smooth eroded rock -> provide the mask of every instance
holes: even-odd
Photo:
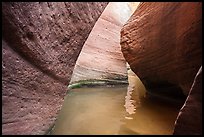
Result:
[[[121,51],[120,42],[120,31],[123,25],[128,19],[136,8],[139,2],[135,2],[134,5],[127,2],[110,2],[104,11],[99,18],[92,30],[84,45],[76,63],[72,76],[71,83],[77,82],[81,80],[99,79],[114,80],[127,80],[127,73],[126,62]]]
[[[162,87],[172,87],[179,88],[187,95],[190,90],[194,78],[201,64],[202,60],[202,43],[201,45],[202,37],[202,3],[198,2],[144,2],[139,5],[137,9],[128,21],[124,26],[121,31],[121,45],[123,54],[125,58],[130,65],[131,69],[136,73],[143,82],[146,88],[150,90],[151,89]]]
[[[202,135],[202,65],[195,78],[188,97],[181,110],[177,118],[177,120],[175,124],[174,135]]]
[[[71,78],[71,76],[75,63],[83,45],[95,23],[107,4],[107,2],[76,2],[60,2],[56,3],[48,2],[26,2],[6,3],[2,3],[2,24],[3,38],[2,43],[3,47],[2,66],[2,104],[2,130],[3,134],[43,134],[52,125],[61,106],[66,90],[68,84]]]
[[[202,109],[202,93],[201,80],[202,82],[201,74],[198,75],[193,85],[194,78],[198,70],[202,64],[202,3],[200,2],[144,2],[139,5],[137,9],[121,30],[121,45],[123,54],[125,58],[130,65],[131,69],[135,72],[144,84],[147,90],[153,92],[161,94],[165,93],[166,97],[172,95],[175,97],[182,96],[181,91],[187,96],[188,94],[187,100],[178,118],[174,133],[175,134],[203,134],[201,129],[202,125],[201,121],[202,117],[201,115]]]

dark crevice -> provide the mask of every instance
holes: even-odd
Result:
[[[179,100],[183,102],[186,100],[186,96],[183,94],[183,90],[178,85],[170,83],[171,82],[165,81],[157,81],[143,80],[143,82],[147,90],[150,94],[162,97],[166,97],[170,99],[177,100]]]

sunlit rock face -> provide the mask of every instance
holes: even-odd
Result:
[[[94,79],[127,79],[127,72],[125,60],[122,54],[120,47],[120,31],[122,27],[127,21],[139,3],[140,2],[136,2],[132,7],[128,2],[114,2],[108,4],[106,8],[96,23],[89,36],[83,47],[76,64],[71,81],[71,83],[81,80]]]
[[[187,99],[179,114],[177,118],[176,125],[174,131],[174,135],[202,135],[202,65],[195,78]]]
[[[198,2],[182,2],[178,3],[170,2],[149,2],[144,2],[139,5],[137,9],[128,21],[124,26],[121,31],[121,46],[123,54],[125,58],[130,65],[131,69],[136,73],[143,82],[146,88],[152,89],[155,88],[168,85],[171,86],[174,84],[180,87],[185,94],[187,95],[190,90],[194,78],[201,64],[202,60],[202,44],[201,46],[202,35],[201,31],[202,27],[202,4]]]
[[[61,106],[63,98],[66,93],[67,84],[69,83],[74,66],[81,49],[96,21],[108,3],[104,2],[87,3],[61,2],[56,3],[48,2],[21,2],[17,3],[2,3],[2,26],[3,30],[2,49],[2,126],[2,134],[43,134],[52,125]]]
[[[159,90],[162,92],[168,91],[168,93],[182,91],[185,95],[189,95],[185,104],[178,118],[174,134],[202,134],[200,119],[202,119],[201,114],[201,107],[202,97],[202,87],[198,85],[194,91],[192,85],[195,77],[202,63],[202,3],[198,2],[176,2],[178,3],[170,2],[143,2],[138,7],[131,17],[121,30],[121,46],[122,52],[125,58],[130,65],[131,68],[138,76],[146,87],[147,91],[155,92]]]

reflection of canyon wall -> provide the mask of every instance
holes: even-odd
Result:
[[[144,2],[139,5],[137,9],[128,21],[124,26],[121,31],[121,45],[123,54],[125,58],[130,65],[131,69],[137,74],[144,84],[147,90],[156,91],[162,88],[164,92],[167,88],[171,93],[172,92],[179,87],[187,96],[193,83],[194,78],[196,74],[202,63],[202,30],[202,3],[196,2],[182,2],[178,3],[170,2],[159,2],[153,3]],[[192,128],[199,128],[199,123],[196,123],[196,125],[193,124],[188,126],[188,130],[192,130]],[[199,100],[195,99],[191,101],[198,103],[203,99]],[[198,89],[200,96],[202,96],[202,90]],[[198,119],[201,119],[200,115],[197,114]],[[197,103],[192,103],[193,106]],[[199,106],[198,109],[202,109]]]
[[[83,45],[95,23],[107,4],[99,2],[93,3],[78,3],[66,2],[52,3],[38,2],[32,3],[2,3],[3,38],[2,43],[3,47],[2,51],[3,55],[2,66],[2,92],[2,118],[3,134],[43,134],[49,127],[53,123],[60,108],[66,91],[67,84],[69,83],[75,63]]]
[[[109,3],[108,5],[96,23],[89,36],[83,47],[75,66],[71,82],[75,82],[80,80],[95,79],[127,79],[127,72],[125,60],[122,54],[120,47],[120,31],[123,25],[129,18],[132,12],[132,10],[136,9],[138,2],[134,5],[130,5],[124,2],[120,3]]]

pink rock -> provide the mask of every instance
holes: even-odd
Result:
[[[2,42],[3,46],[2,53],[3,53],[2,68],[2,130],[2,134],[44,134],[54,122],[62,104],[63,99],[66,93],[66,89],[71,78],[71,76],[75,63],[83,45],[98,18],[108,3],[106,2],[87,3],[63,2],[54,3],[48,2],[18,2],[14,3],[2,3],[2,18],[3,38]]]

